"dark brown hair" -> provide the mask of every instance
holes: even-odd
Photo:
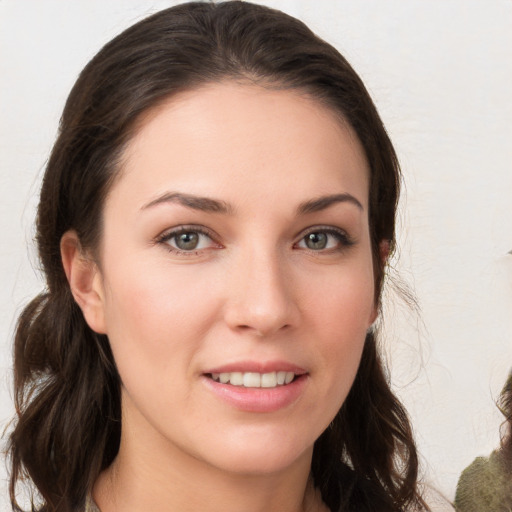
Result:
[[[234,1],[223,3],[188,3],[164,10],[132,26],[110,42],[85,67],[70,94],[61,119],[59,135],[49,159],[43,181],[37,219],[37,243],[47,288],[26,307],[19,319],[16,332],[14,372],[17,419],[10,438],[11,473],[10,490],[13,510],[21,510],[16,501],[16,487],[25,475],[35,486],[42,503],[36,510],[67,512],[80,507],[100,472],[111,464],[118,451],[120,435],[120,382],[107,337],[91,331],[73,299],[62,267],[59,243],[66,230],[75,229],[83,248],[94,250],[101,236],[102,205],[119,168],[119,160],[126,144],[133,135],[141,115],[178,92],[229,79],[300,91],[322,102],[352,126],[363,146],[371,169],[369,216],[378,302],[385,268],[379,253],[379,243],[386,239],[393,247],[400,176],[396,155],[375,107],[360,78],[336,50],[313,34],[302,22],[275,10],[245,2]],[[330,510],[427,510],[417,490],[418,460],[406,412],[391,391],[379,357],[374,333],[367,336],[360,368],[348,397],[332,423],[315,444],[312,466],[313,478]]]
[[[512,476],[512,369],[511,371],[501,393],[498,403],[498,407],[505,417],[505,421],[503,427],[504,432],[502,437],[500,454],[506,471]]]

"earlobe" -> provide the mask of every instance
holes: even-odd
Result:
[[[105,318],[104,311],[104,298],[102,278],[97,265],[89,255],[85,254],[81,246],[77,233],[71,229],[62,236],[60,244],[61,259],[71,292],[76,302],[81,309],[85,319],[90,328],[96,332],[102,334],[106,334]]]
[[[391,241],[389,240],[382,240],[379,244],[379,254],[381,261],[382,265],[386,264],[389,258],[391,250]]]

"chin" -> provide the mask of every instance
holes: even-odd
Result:
[[[241,435],[217,442],[205,459],[210,459],[210,463],[222,470],[243,475],[265,475],[278,473],[298,464],[305,464],[310,465],[315,438],[307,441],[303,439],[295,439],[285,432],[277,436],[261,433],[257,436],[253,435],[245,437]]]

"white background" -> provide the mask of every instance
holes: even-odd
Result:
[[[321,36],[338,48],[359,72],[375,100],[400,157],[406,184],[401,206],[400,225],[400,257],[394,262],[399,278],[413,288],[419,303],[419,313],[407,308],[390,286],[385,305],[386,349],[396,389],[411,412],[427,480],[452,500],[459,472],[478,455],[487,454],[498,445],[501,418],[494,404],[512,363],[512,256],[506,254],[512,249],[512,99],[512,0],[274,0],[262,2],[301,18]],[[16,312],[42,288],[32,241],[34,212],[41,175],[55,135],[63,103],[79,71],[101,46],[128,25],[175,2],[138,0],[0,0],[0,424],[3,428],[11,414],[11,341]],[[7,510],[6,474],[0,464],[0,510]]]

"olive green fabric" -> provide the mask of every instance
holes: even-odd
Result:
[[[501,458],[498,452],[494,452],[488,457],[477,457],[462,473],[458,481],[455,502],[457,511],[462,512],[512,512],[512,476],[506,472]]]

